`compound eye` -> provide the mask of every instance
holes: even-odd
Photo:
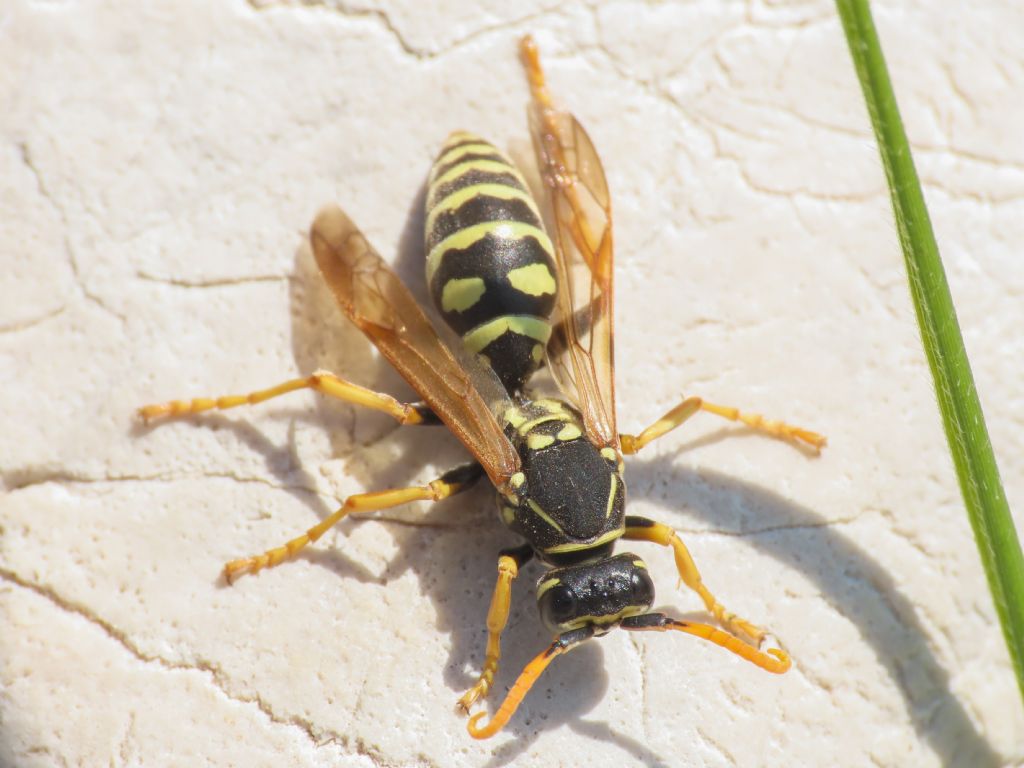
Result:
[[[555,623],[563,623],[572,619],[575,615],[577,604],[576,596],[572,589],[564,585],[552,588],[548,602],[548,612],[551,620]]]
[[[631,605],[636,606],[644,605],[649,607],[653,600],[653,583],[646,571],[637,569],[632,572],[630,578],[631,600]]]

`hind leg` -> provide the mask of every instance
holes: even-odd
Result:
[[[269,388],[240,395],[230,395],[213,398],[195,398],[191,400],[175,400],[143,406],[137,412],[147,422],[163,418],[194,414],[213,409],[223,410],[239,406],[260,403],[287,393],[303,389],[311,389],[327,396],[386,413],[403,425],[422,424],[437,424],[438,420],[431,410],[423,403],[409,404],[400,402],[389,395],[376,392],[352,383],[326,371],[318,371],[308,377],[290,380]]]

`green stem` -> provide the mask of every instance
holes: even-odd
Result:
[[[1021,691],[1024,696],[1024,559],[1002,487],[942,264],[919,182],[867,0],[836,0],[853,61],[862,87],[890,189],[894,213],[924,347],[932,373],[944,425],[969,518]]]

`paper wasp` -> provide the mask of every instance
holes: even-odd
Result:
[[[536,588],[540,616],[555,640],[526,666],[487,726],[478,725],[484,713],[472,715],[467,727],[473,738],[491,737],[506,724],[527,692],[553,658],[617,627],[635,631],[677,631],[706,639],[771,672],[785,673],[791,661],[782,648],[761,649],[766,631],[728,611],[706,587],[684,543],[669,526],[625,513],[624,454],[634,454],[702,409],[781,438],[821,448],[825,439],[816,433],[689,397],[637,435],[618,433],[615,408],[613,350],[613,262],[611,202],[602,163],[581,123],[551,102],[534,42],[527,36],[520,45],[531,92],[530,125],[545,194],[541,209],[517,169],[492,144],[463,131],[450,135],[431,171],[426,206],[427,277],[433,300],[448,326],[462,337],[464,350],[448,347],[403,284],[339,207],[327,206],[315,217],[309,237],[316,260],[343,311],[416,391],[423,402],[403,403],[323,371],[251,394],[144,406],[140,413],[146,420],[255,403],[303,388],[389,414],[404,425],[443,424],[458,437],[475,460],[422,486],[358,494],[305,534],[262,554],[232,561],[224,567],[228,579],[278,564],[318,538],[343,517],[418,500],[438,501],[465,490],[485,474],[495,488],[500,518],[526,542],[499,555],[497,580],[487,617],[488,638],[484,665],[477,682],[458,702],[465,713],[490,691],[499,663],[500,637],[509,616],[512,583],[524,563],[536,555],[547,567]],[[697,592],[720,627],[680,620],[649,611],[655,590],[644,561],[632,553],[613,554],[619,539],[651,542],[672,548],[681,581]],[[562,399],[537,397],[525,386],[532,373],[545,362],[558,385]]]

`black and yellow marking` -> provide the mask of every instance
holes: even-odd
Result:
[[[532,544],[540,557],[550,564],[559,565],[593,561],[606,556],[624,531],[625,487],[617,455],[607,456],[585,438],[580,413],[564,402],[552,398],[521,402],[502,414],[505,431],[522,459],[522,478],[512,484],[515,498],[499,496],[498,502],[503,521]]]
[[[552,329],[548,318],[554,308],[557,289],[553,244],[543,228],[540,213],[519,171],[497,148],[474,134],[459,132],[449,136],[430,173],[425,232],[428,284],[434,302],[448,326],[461,336],[469,351],[485,356],[507,389],[517,391],[541,362]]]
[[[652,604],[655,594],[654,585],[645,563],[632,553],[624,553],[604,559],[597,565],[589,563],[553,569],[544,575],[537,589],[537,599],[542,620],[553,633],[560,633],[591,625],[598,630],[616,625],[624,618],[645,612]],[[624,590],[618,585],[629,585]]]

